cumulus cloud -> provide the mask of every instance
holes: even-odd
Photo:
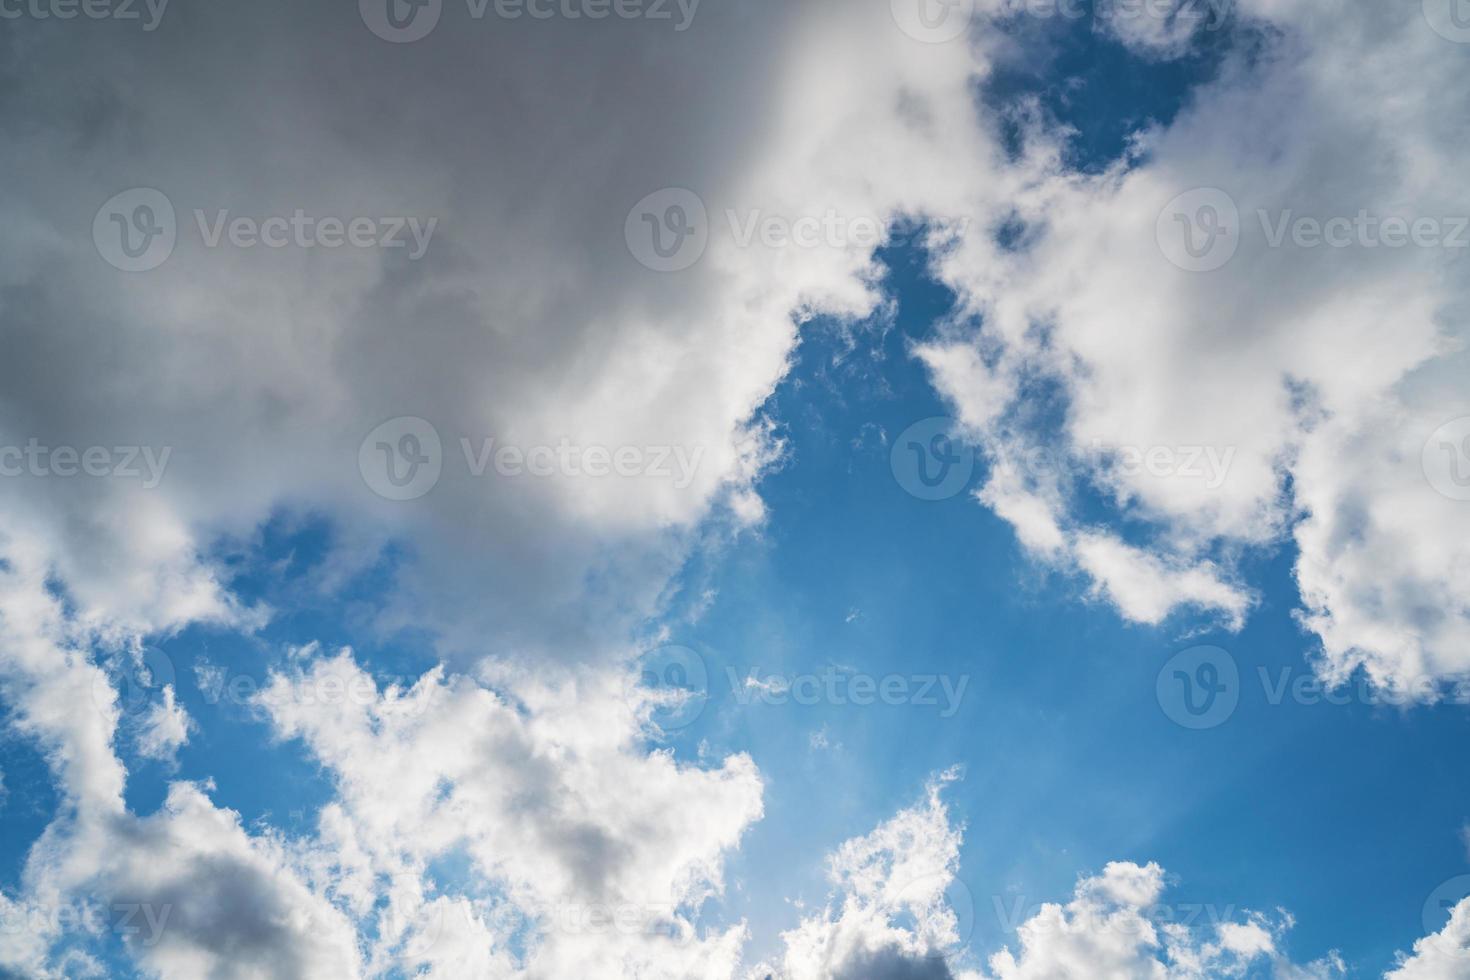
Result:
[[[1241,921],[1220,921],[1206,928],[1193,928],[1177,922],[1158,922],[1155,914],[1166,888],[1165,872],[1158,865],[1113,862],[1099,874],[1080,878],[1072,899],[1064,904],[1047,903],[1017,929],[1018,950],[1005,949],[991,956],[989,966],[997,980],[1036,980],[1040,978],[1099,976],[1177,980],[1255,976],[1264,970],[1277,977],[1328,978],[1346,973],[1335,954],[1303,966],[1292,964],[1278,947],[1290,922],[1289,915],[1273,919],[1248,912]]]
[[[777,454],[759,409],[787,368],[800,324],[817,313],[862,317],[880,307],[874,249],[896,219],[929,214],[955,227],[988,211],[1000,183],[977,176],[1000,157],[988,129],[975,123],[970,80],[985,69],[964,44],[935,49],[906,37],[882,8],[828,3],[704,6],[688,31],[655,21],[618,24],[452,19],[417,44],[384,44],[353,9],[280,3],[174,11],[144,43],[122,43],[51,19],[9,34],[7,60],[16,77],[68,64],[67,78],[33,99],[0,101],[0,120],[28,138],[6,142],[0,250],[1,325],[10,355],[0,369],[0,446],[106,450],[110,476],[17,476],[5,519],[47,538],[58,573],[97,615],[117,621],[158,603],[176,620],[202,615],[221,595],[205,555],[221,539],[247,539],[272,515],[325,516],[333,525],[331,586],[398,544],[400,585],[380,625],[431,630],[448,649],[478,654],[487,635],[504,647],[560,657],[604,654],[653,610],[709,515],[748,525],[765,513],[754,483]],[[389,248],[240,247],[209,232],[220,220],[290,218],[438,219],[422,258]],[[109,196],[135,186],[161,190],[176,211],[177,239],[167,261],[144,273],[113,270],[93,245],[93,217]],[[705,254],[681,272],[654,272],[637,261],[624,236],[633,205],[664,188],[691,188],[707,216]],[[416,500],[384,500],[387,462],[432,457],[439,474]],[[627,472],[594,477],[579,453],[633,451]],[[548,465],[503,473],[498,454],[537,451]],[[121,476],[123,459],[158,462],[156,480]],[[422,418],[410,444],[395,427],[369,440],[381,422]],[[61,153],[77,161],[62,178],[48,163]]]
[[[194,724],[183,707],[178,704],[172,684],[163,686],[160,700],[149,707],[148,713],[142,721],[142,728],[138,737],[138,751],[146,757],[166,761],[174,760],[178,749],[186,744]]]
[[[17,728],[43,748],[63,798],[6,912],[89,893],[169,914],[157,933],[127,934],[128,950],[161,976],[354,976],[405,966],[441,976],[736,976],[745,925],[695,926],[724,885],[724,861],[761,813],[761,776],[745,754],[694,767],[647,746],[649,706],[626,696],[621,660],[711,519],[749,526],[766,517],[756,484],[781,451],[761,407],[788,367],[802,323],[819,313],[859,318],[883,310],[873,240],[854,224],[928,218],[938,273],[962,301],[956,323],[917,353],[993,465],[979,499],[1013,524],[1028,550],[1083,577],[1130,620],[1153,623],[1188,605],[1241,624],[1254,599],[1234,568],[1243,550],[1295,542],[1306,624],[1321,637],[1328,674],[1364,667],[1383,682],[1470,670],[1466,509],[1424,480],[1420,450],[1463,406],[1464,266],[1443,249],[1272,249],[1255,213],[1464,215],[1463,55],[1407,8],[1363,6],[1322,18],[1292,0],[1241,2],[1242,46],[1170,124],[1139,132],[1127,159],[1097,175],[1068,170],[1058,136],[1035,127],[1014,162],[974,96],[996,39],[983,15],[973,44],[922,45],[897,30],[886,6],[825,3],[706,6],[676,39],[657,24],[450,23],[413,46],[382,43],[348,7],[273,3],[181,7],[143,44],[40,20],[6,33],[0,107],[6,180],[0,188],[0,435],[8,500],[0,522],[0,686]],[[239,601],[213,552],[282,513],[331,523],[326,590],[401,546],[400,580],[379,625],[428,629],[455,658],[408,689],[380,689],[349,653],[306,652],[258,701],[277,736],[302,742],[339,790],[308,840],[249,832],[199,784],[175,784],[159,814],[129,813],[115,743],[145,639],[204,622],[249,632],[271,612]],[[922,803],[836,851],[830,905],[788,934],[776,972],[787,978],[961,976],[961,923],[948,901],[960,843],[935,784]],[[1297,971],[1281,957],[1282,922],[1258,916],[1203,937],[1152,927],[1140,911],[1163,885],[1156,866],[1112,865],[1022,927],[1018,948],[989,960],[997,976],[1083,975],[1097,962],[1134,976],[1232,975],[1249,962]],[[438,219],[427,251],[213,246],[206,225],[228,215]],[[1222,187],[1242,214],[1235,258],[1214,273],[1178,270],[1158,250],[1158,214],[1194,187]],[[150,272],[119,272],[93,242],[93,218],[111,194],[157,187],[178,213],[174,254]],[[707,214],[706,252],[677,275],[641,266],[623,238],[633,204],[668,187],[693,188]],[[681,476],[476,471],[497,449],[566,446],[682,458]],[[386,500],[369,431],[401,416],[423,419],[439,443],[437,482],[416,500]],[[47,932],[0,940],[5,966],[41,977],[94,969]],[[141,753],[169,759],[188,737],[189,721],[167,686],[141,723]],[[1177,57],[1202,29],[1179,19],[1124,24],[1108,26],[1132,50]],[[1027,470],[1027,450],[1056,444],[1094,454],[1073,470]],[[1140,540],[1083,514],[1089,493],[1149,529]],[[1062,392],[1068,412],[1058,428],[1024,410],[1039,385]],[[1152,449],[1226,459],[1226,472],[1147,465]],[[1021,248],[1000,248],[993,232],[1009,216],[1027,227]],[[433,863],[460,857],[476,886],[456,888]],[[107,464],[97,477],[63,455],[32,463],[31,446]],[[827,229],[815,246],[778,240],[796,224]],[[1086,928],[1097,916],[1143,929],[1124,938]],[[385,436],[386,462],[427,448]],[[1400,971],[1434,968],[1433,950],[1418,948]]]
[[[1470,899],[1464,899],[1453,907],[1449,920],[1441,930],[1416,941],[1411,954],[1401,954],[1395,968],[1385,974],[1386,980],[1460,980],[1470,976]]]
[[[703,975],[721,965],[733,971],[745,933],[740,923],[699,933],[694,924],[704,903],[723,891],[723,859],[762,812],[760,777],[748,755],[732,755],[708,770],[676,762],[670,753],[646,748],[646,710],[621,671],[591,670],[554,677],[508,665],[493,670],[493,686],[441,671],[427,675],[410,689],[379,691],[347,651],[315,661],[294,675],[277,675],[258,699],[280,737],[299,738],[333,775],[340,797],[322,817],[324,837],[332,843],[319,856],[321,881],[365,910],[378,875],[421,876],[432,862],[460,855],[503,903],[476,902],[461,916],[441,908],[456,935],[462,925],[503,951],[523,928],[533,937],[520,969],[528,976],[569,976],[621,970],[621,975],[671,977]],[[463,951],[435,940],[423,953],[439,976],[464,975]],[[399,900],[426,903],[434,897],[411,889]],[[423,909],[404,905],[395,915],[418,915]]]
[[[963,298],[951,334],[919,350],[936,384],[994,464],[979,499],[1013,524],[1022,543],[1041,560],[1087,578],[1129,618],[1150,623],[1185,605],[1217,610],[1225,625],[1240,625],[1252,597],[1233,569],[1244,550],[1295,544],[1303,621],[1321,639],[1323,673],[1340,679],[1361,666],[1384,685],[1467,671],[1466,507],[1424,472],[1424,449],[1440,426],[1464,415],[1465,249],[1378,237],[1388,219],[1429,222],[1447,234],[1470,209],[1457,169],[1465,154],[1465,93],[1449,82],[1463,73],[1465,50],[1433,31],[1418,7],[1360,6],[1321,18],[1305,3],[1260,1],[1237,4],[1230,29],[1235,42],[1211,80],[1198,86],[1173,120],[1137,131],[1125,157],[1099,173],[1079,173],[1063,163],[1065,137],[1033,117],[1022,162],[1033,179],[1016,198],[1017,245],[999,254],[969,238],[941,258],[940,273]],[[1183,250],[1181,219],[1192,221],[1190,248],[1203,249],[1210,217],[1230,223],[1205,269]],[[1334,244],[1289,230],[1304,216],[1321,228],[1334,219]],[[1128,527],[1126,539],[1088,503],[1100,498]],[[1038,448],[1069,464],[1040,470],[1025,463]],[[1453,431],[1443,434],[1432,461],[1463,448]],[[1203,464],[1211,451],[1228,464],[1219,479]],[[1059,420],[1037,411],[1038,399],[1064,407]]]
[[[758,967],[752,975],[771,974],[783,980],[854,980],[859,977],[906,978],[953,978],[948,958],[961,952],[969,922],[962,922],[946,891],[954,884],[963,829],[952,825],[941,795],[945,784],[957,776],[947,772],[932,782],[919,805],[905,809],[867,835],[844,842],[829,859],[828,875],[835,891],[825,908],[782,936],[785,949],[777,963]]]

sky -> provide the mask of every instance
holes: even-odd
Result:
[[[1460,766],[1470,704],[1470,389],[1466,385],[1470,11],[1461,0],[1326,5],[1300,0],[360,0],[359,4],[0,0],[0,921],[0,977],[916,980],[1470,978],[1470,790]]]

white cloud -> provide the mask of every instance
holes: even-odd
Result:
[[[1018,950],[1005,949],[991,956],[989,966],[997,980],[1024,980],[1101,976],[1162,980],[1244,977],[1266,969],[1276,976],[1329,977],[1344,973],[1334,956],[1303,966],[1294,966],[1281,953],[1278,944],[1290,922],[1289,916],[1275,922],[1259,914],[1247,914],[1241,921],[1223,920],[1205,928],[1192,928],[1157,916],[1166,887],[1164,871],[1156,864],[1141,865],[1114,861],[1098,875],[1080,878],[1071,900],[1064,904],[1047,903],[1017,928]]]
[[[449,650],[478,656],[488,635],[497,647],[562,658],[609,655],[659,604],[706,517],[758,525],[766,511],[753,483],[780,454],[758,410],[789,367],[799,323],[820,312],[861,317],[880,305],[872,240],[839,236],[814,247],[739,241],[752,219],[887,222],[911,212],[960,220],[988,213],[1000,186],[975,172],[997,155],[988,129],[975,125],[970,80],[982,69],[963,44],[934,50],[897,31],[887,8],[769,3],[741,10],[711,3],[676,39],[652,21],[605,33],[572,23],[548,33],[529,20],[445,25],[418,45],[383,44],[352,11],[257,3],[249,12],[203,8],[141,47],[38,26],[13,42],[17,73],[67,63],[67,79],[32,102],[4,104],[5,123],[29,134],[0,150],[10,180],[0,192],[0,284],[15,300],[0,310],[10,352],[0,372],[0,446],[148,446],[171,455],[155,489],[124,479],[16,477],[4,520],[46,539],[57,572],[99,622],[205,618],[227,594],[203,555],[222,538],[248,541],[272,515],[326,516],[333,524],[325,590],[399,542],[402,578],[380,625],[434,629]],[[193,212],[234,217],[400,215],[440,218],[426,257],[412,263],[393,250],[207,247]],[[485,446],[672,447],[698,463],[687,482],[651,476],[472,476],[473,459]],[[178,242],[166,263],[146,273],[118,273],[100,259],[91,234],[95,210],[122,187],[158,187],[178,212]],[[625,218],[638,199],[665,186],[692,187],[704,200],[711,228],[706,254],[685,271],[660,275],[638,265],[624,240]],[[442,474],[426,497],[394,503],[377,498],[358,472],[359,444],[376,425],[400,415],[428,419],[442,442]],[[679,93],[657,112],[629,112],[656,92]],[[534,104],[536,138],[510,137]],[[49,162],[64,153],[78,162],[63,178]]]
[[[322,816],[328,846],[318,857],[320,882],[361,904],[378,874],[420,876],[433,861],[463,855],[477,880],[503,897],[504,906],[452,917],[457,924],[505,949],[520,926],[533,937],[521,969],[528,976],[568,976],[622,970],[622,976],[681,977],[736,964],[745,931],[740,924],[698,932],[694,924],[705,901],[723,891],[722,860],[762,812],[760,777],[748,756],[732,755],[713,768],[694,768],[646,746],[642,704],[628,697],[625,676],[617,670],[529,671],[505,664],[490,667],[493,689],[464,676],[435,672],[407,691],[378,691],[346,651],[275,678],[258,698],[281,737],[300,738],[333,775],[341,799]],[[456,959],[476,946],[467,939],[425,950],[444,976],[465,975],[466,964]],[[326,700],[330,691],[360,693]]]
[[[1466,94],[1450,81],[1463,73],[1465,50],[1431,31],[1418,6],[1354,6],[1322,18],[1305,2],[1252,0],[1234,11],[1239,44],[1212,80],[1198,86],[1173,122],[1139,131],[1128,158],[1098,175],[1079,174],[1063,165],[1056,137],[1035,118],[1028,126],[1028,187],[1014,198],[1025,247],[1004,253],[970,237],[940,259],[941,275],[960,293],[964,313],[946,337],[920,350],[936,385],[996,464],[979,498],[1015,526],[1021,542],[1044,561],[1082,572],[1130,618],[1152,623],[1180,605],[1211,607],[1238,626],[1250,598],[1231,570],[1244,549],[1296,544],[1305,623],[1322,639],[1324,674],[1342,678],[1360,664],[1383,684],[1468,670],[1470,508],[1435,491],[1420,466],[1421,449],[1439,425],[1470,413],[1463,396],[1466,295],[1462,248],[1270,245],[1282,218],[1443,218],[1470,215],[1470,200],[1458,175],[1466,150]],[[1239,211],[1231,259],[1215,271],[1186,271],[1170,263],[1157,239],[1183,231],[1168,220],[1166,204],[1195,188],[1219,188]],[[1129,455],[1181,447],[1214,448],[1224,477],[1123,465]],[[1090,490],[1134,521],[1126,543],[1082,513]],[[1067,412],[1059,427],[1041,423],[1028,408],[1040,384],[1063,394]],[[1038,474],[1020,467],[1028,451],[1039,448],[1085,460],[1067,472]],[[984,318],[976,333],[964,324],[971,315]]]
[[[1395,968],[1385,974],[1386,980],[1462,980],[1470,976],[1470,899],[1462,900],[1452,909],[1450,919],[1439,932],[1423,937],[1415,943],[1412,954],[1406,956],[1402,954]]]
[[[163,687],[161,700],[150,706],[148,713],[142,720],[142,727],[138,737],[138,750],[145,757],[166,761],[174,760],[178,749],[186,744],[194,725],[184,708],[177,703],[173,686],[169,684]]]

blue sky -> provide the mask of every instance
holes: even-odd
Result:
[[[579,0],[517,16],[494,6],[364,0],[357,13],[268,2],[254,10],[149,8],[151,28],[106,5],[72,23],[35,4],[4,23],[15,75],[55,78],[30,104],[0,98],[12,185],[0,191],[0,326],[11,352],[0,379],[0,977],[606,977],[806,980],[1281,977],[1470,978],[1470,794],[1460,770],[1470,679],[1470,410],[1465,393],[1466,64],[1470,34],[1449,4],[1321,9],[1306,0],[1070,5],[904,0],[874,4],[627,6],[600,20]]]

